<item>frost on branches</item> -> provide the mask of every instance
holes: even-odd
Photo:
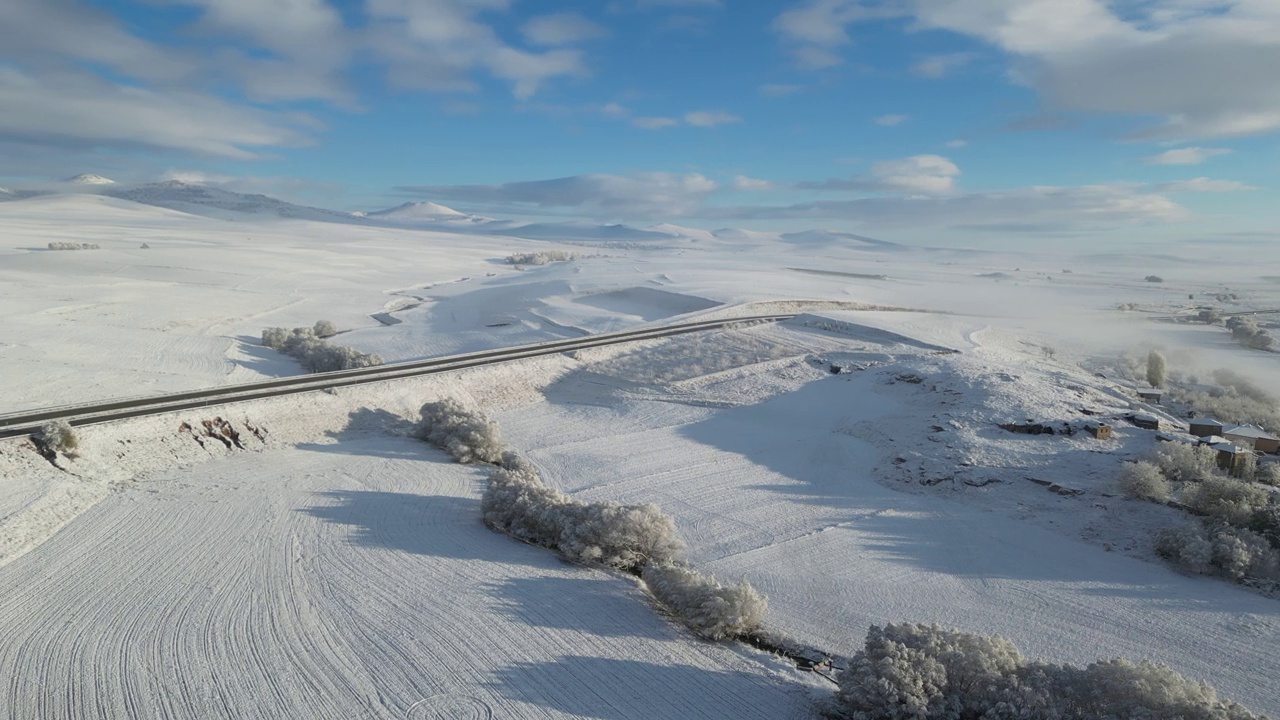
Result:
[[[413,435],[447,451],[460,463],[500,463],[505,447],[497,426],[482,414],[470,410],[457,400],[451,398],[436,402],[425,403],[421,409],[421,418]]]
[[[1028,661],[1011,642],[1002,638],[970,634],[928,625],[888,625],[869,629],[864,648],[838,677],[837,715],[852,720],[1012,720],[1026,718],[1049,720],[1157,720],[1175,718],[1186,720],[1247,720],[1260,717],[1233,703],[1220,701],[1210,685],[1189,680],[1163,665],[1119,659],[1093,663],[1085,668]]]
[[[766,599],[744,580],[734,586],[724,586],[713,577],[701,574],[689,568],[671,564],[650,564],[643,569],[642,578],[656,599],[686,625],[703,637],[714,640],[740,636],[759,630],[763,623],[768,604]]]

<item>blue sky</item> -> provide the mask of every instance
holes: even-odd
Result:
[[[0,9],[0,182],[12,186],[91,171],[129,183],[177,177],[354,211],[423,198],[490,215],[775,228],[828,227],[901,240],[1016,242],[1031,237],[1219,239],[1280,237],[1280,142],[1280,4],[1272,0],[994,0],[623,0],[557,3],[510,0],[7,0]]]

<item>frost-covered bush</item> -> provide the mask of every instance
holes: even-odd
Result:
[[[703,637],[716,640],[743,635],[761,629],[767,609],[767,600],[744,580],[734,586],[724,586],[713,577],[701,574],[691,569],[674,564],[652,563],[643,568],[642,578],[656,599],[685,624]]]
[[[100,249],[99,244],[89,243],[84,243],[56,241],[48,243],[48,250],[81,250]]]
[[[575,561],[598,563],[626,569],[637,569],[651,562],[671,562],[681,557],[684,547],[676,532],[674,521],[653,505],[626,506],[611,502],[586,504],[575,500],[544,484],[533,466],[513,453],[505,453],[499,457],[500,466],[492,472],[480,506],[486,524],[520,539],[557,550]]]
[[[1157,351],[1153,350],[1148,353],[1146,372],[1146,380],[1153,387],[1159,388],[1164,386],[1166,375],[1166,361],[1163,355]]]
[[[493,470],[480,503],[484,522],[491,527],[528,542],[555,549],[559,545],[564,519],[558,509],[572,501],[557,490],[544,484],[531,466],[503,467]]]
[[[1161,443],[1150,459],[1169,480],[1181,482],[1196,481],[1222,474],[1217,462],[1217,451],[1208,446],[1197,446],[1179,442]]]
[[[1254,480],[1260,483],[1274,487],[1280,487],[1280,463],[1274,462],[1263,465],[1259,465],[1255,473]]]
[[[1119,476],[1118,481],[1121,491],[1130,497],[1161,502],[1167,501],[1171,491],[1171,486],[1168,480],[1156,465],[1145,461],[1140,461],[1136,463],[1126,465]]]
[[[520,265],[543,265],[555,262],[573,261],[579,257],[577,253],[560,250],[544,251],[509,255],[506,260],[509,264]]]
[[[1199,574],[1218,575],[1237,580],[1252,578],[1280,580],[1280,555],[1267,538],[1257,532],[1220,523],[1196,522],[1181,527],[1162,530],[1157,536],[1156,553],[1188,571]]]
[[[841,717],[857,720],[1012,720],[1016,718],[1076,720],[1162,719],[1247,720],[1257,717],[1236,704],[1219,701],[1211,686],[1186,679],[1165,666],[1117,660],[1098,662],[1082,669],[1027,661],[1012,643],[1001,638],[969,634],[933,626],[904,624],[870,628],[864,647],[838,677],[837,711]]]
[[[414,435],[447,451],[460,463],[480,462],[498,464],[502,462],[505,448],[497,425],[482,414],[469,409],[456,399],[449,398],[442,401],[426,403],[421,407],[421,419],[415,428]]]
[[[1187,488],[1181,501],[1195,513],[1222,520],[1232,525],[1242,527],[1247,526],[1254,513],[1269,504],[1271,494],[1265,487],[1224,476],[1215,476]]]
[[[318,320],[315,324],[312,329],[315,336],[321,338],[326,338],[331,337],[337,334],[338,329],[335,323],[329,320]]]
[[[1266,330],[1259,327],[1255,319],[1245,316],[1233,316],[1226,321],[1226,326],[1232,333],[1233,338],[1239,343],[1247,347],[1264,350],[1268,350],[1272,347],[1274,339]]]
[[[577,561],[598,563],[625,569],[636,569],[652,562],[668,562],[676,560],[683,554],[684,546],[677,533],[674,521],[653,504],[623,505],[613,502],[584,504],[574,502],[558,506],[556,512],[563,518],[558,548],[563,554]]]
[[[73,456],[79,445],[78,435],[66,420],[50,420],[43,425],[40,432],[40,439],[47,449]]]
[[[277,351],[282,351],[289,336],[289,331],[281,327],[273,327],[262,330],[262,344],[267,347]]]
[[[326,372],[361,368],[382,365],[385,361],[378,355],[359,351],[349,347],[330,344],[317,335],[319,331],[333,329],[333,324],[328,321],[318,321],[314,327],[301,327],[290,330],[278,327],[263,329],[262,344],[299,360],[303,367],[310,372]]]

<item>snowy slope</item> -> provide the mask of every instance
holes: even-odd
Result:
[[[79,185],[109,185],[116,184],[116,181],[96,174],[85,173],[67,179],[63,182]]]
[[[365,213],[365,217],[391,222],[410,223],[452,221],[485,222],[488,218],[463,213],[443,205],[427,201],[407,202],[392,208]]]
[[[654,612],[632,579],[565,565],[545,551],[513,542],[478,523],[478,472],[455,464],[414,440],[364,439],[333,446],[241,456],[155,477],[105,500],[35,552],[0,570],[0,665],[9,679],[4,717],[230,718],[234,717],[355,718],[652,718],[727,717],[768,719],[808,717],[812,694],[779,660],[694,640]]]
[[[340,343],[400,360],[695,318],[781,311],[809,313],[795,322],[584,352],[451,375],[219,409],[249,436],[248,421],[266,431],[254,454],[200,445],[178,425],[210,418],[195,414],[83,430],[85,456],[56,470],[20,439],[0,444],[0,655],[12,717],[138,716],[222,717],[262,706],[263,717],[432,717],[423,699],[494,717],[799,717],[809,712],[810,687],[782,667],[718,646],[693,643],[647,608],[629,580],[574,569],[483,529],[476,514],[477,475],[394,436],[426,400],[454,394],[498,417],[508,441],[539,464],[547,480],[588,500],[653,501],[674,516],[701,570],[748,580],[771,596],[771,625],[835,652],[852,652],[870,623],[924,621],[1010,636],[1034,657],[1078,663],[1118,655],[1163,661],[1261,712],[1280,713],[1280,633],[1275,600],[1216,580],[1179,576],[1150,557],[1150,532],[1182,519],[1175,509],[1113,497],[1115,467],[1151,449],[1151,435],[1118,423],[1115,440],[1013,435],[995,426],[1004,420],[1079,420],[1082,406],[1114,415],[1129,409],[1120,382],[1095,376],[1103,357],[1159,344],[1174,371],[1191,375],[1229,366],[1276,387],[1276,355],[1243,350],[1222,328],[1150,320],[1188,311],[1230,286],[1235,310],[1280,307],[1280,260],[1262,255],[1246,270],[1211,247],[1198,257],[1115,256],[907,249],[847,234],[716,231],[710,239],[674,229],[535,224],[526,234],[570,241],[579,259],[517,270],[507,254],[561,247],[519,237],[516,223],[466,233],[353,220],[292,219],[249,196],[187,195],[189,204],[173,210],[106,195],[49,196],[0,204],[0,387],[5,411],[235,382],[299,372],[296,362],[260,347],[261,328],[336,320]],[[47,252],[47,243],[100,243],[100,251]],[[1028,476],[1081,492],[1054,494]]]
[[[198,215],[227,219],[245,219],[244,216],[271,217],[329,222],[359,222],[349,214],[293,204],[264,195],[238,193],[215,187],[171,180],[143,185],[108,189],[104,192],[110,196],[145,204],[158,206]]]

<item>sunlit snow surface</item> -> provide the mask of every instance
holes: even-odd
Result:
[[[437,717],[447,710],[463,717],[810,717],[826,691],[816,679],[756,653],[699,642],[654,612],[632,579],[574,567],[484,529],[477,514],[482,475],[400,436],[420,404],[449,393],[483,408],[552,483],[585,499],[656,503],[675,517],[698,569],[750,582],[771,597],[770,626],[833,652],[853,653],[871,623],[923,621],[1011,637],[1032,657],[1074,664],[1116,655],[1163,661],[1259,711],[1280,715],[1280,602],[1220,581],[1180,576],[1151,557],[1150,533],[1181,518],[1175,510],[1111,496],[1118,464],[1150,450],[1153,435],[1119,423],[1115,440],[1009,435],[996,422],[1081,420],[1080,407],[1119,415],[1131,402],[1108,357],[1162,345],[1172,370],[1188,374],[1229,366],[1280,389],[1277,356],[1242,350],[1220,329],[1151,321],[1227,291],[1238,296],[1226,309],[1280,309],[1280,268],[1229,260],[1073,253],[1070,244],[1007,255],[904,247],[824,233],[701,233],[664,225],[625,241],[552,242],[506,236],[294,220],[217,220],[101,196],[52,196],[0,203],[0,412],[299,374],[297,363],[258,344],[261,328],[336,321],[341,343],[397,361],[699,318],[781,311],[808,313],[793,321],[584,352],[439,377],[155,418],[83,430],[83,456],[54,469],[20,439],[0,442],[0,651],[7,717]],[[218,415],[239,425],[247,449],[198,444],[178,427]],[[550,248],[576,251],[576,261],[518,269],[505,257]],[[99,243],[101,250],[47,251],[48,242]],[[1058,496],[1026,478],[1057,483],[1082,494]]]

